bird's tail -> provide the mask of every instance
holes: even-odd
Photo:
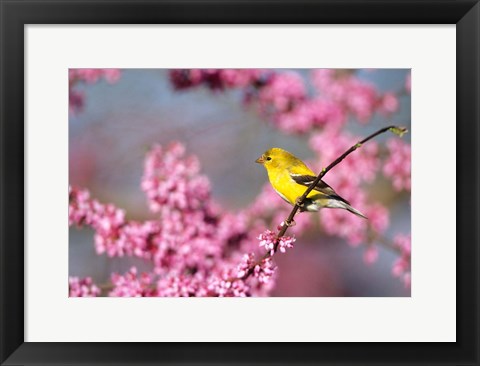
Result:
[[[349,202],[339,196],[330,196],[330,199],[328,203],[327,207],[332,208],[339,208],[347,210],[352,213],[356,215],[365,219],[369,219],[359,211],[351,206]]]

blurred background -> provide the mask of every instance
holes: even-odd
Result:
[[[127,211],[127,218],[138,220],[156,217],[148,211],[145,197],[140,188],[144,156],[153,143],[167,144],[173,140],[184,142],[188,153],[197,155],[202,165],[202,171],[211,181],[213,198],[224,207],[232,211],[246,207],[259,193],[267,180],[264,168],[254,163],[255,159],[269,147],[277,146],[293,152],[304,160],[316,156],[308,145],[308,136],[287,135],[270,126],[255,109],[244,104],[241,90],[229,90],[216,93],[204,87],[175,91],[169,79],[168,70],[140,69],[121,70],[121,77],[114,83],[101,80],[93,84],[79,84],[74,87],[84,95],[85,101],[82,110],[69,116],[69,184],[89,189],[93,196],[102,202],[111,202]],[[320,236],[312,229],[304,235],[287,254],[274,256],[279,269],[277,283],[272,296],[410,296],[410,289],[392,275],[392,264],[399,255],[383,247],[379,247],[379,259],[370,265],[363,260],[364,248],[353,248],[340,238]],[[69,241],[69,276],[90,277],[98,284],[107,282],[112,272],[125,272],[134,264],[141,270],[145,265],[139,258],[109,258],[95,253],[92,229],[71,227]],[[371,189],[390,211],[390,225],[385,235],[410,232],[410,198],[408,194],[393,196],[380,177],[373,183]],[[388,119],[376,114],[369,124],[364,125],[350,121],[346,128],[358,136],[365,136],[386,125],[397,124],[410,128],[410,94],[399,95],[399,110]],[[358,70],[358,77],[373,83],[379,91],[402,91],[409,70]],[[310,70],[294,70],[306,76]],[[380,136],[377,141],[381,144],[388,136]],[[403,137],[410,142],[410,135]]]

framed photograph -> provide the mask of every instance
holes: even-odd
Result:
[[[2,5],[1,224],[1,364],[208,364],[426,364],[477,365],[479,337],[478,209],[479,57],[480,6],[477,1],[283,2],[183,2],[3,1]]]

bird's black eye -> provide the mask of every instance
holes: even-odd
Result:
[[[267,157],[266,160],[269,161],[273,159],[271,157]]]

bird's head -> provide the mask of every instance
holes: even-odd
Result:
[[[285,165],[287,166],[292,163],[292,159],[297,159],[290,153],[280,148],[271,148],[263,153],[255,162],[263,165],[267,169],[274,167],[279,168]]]

